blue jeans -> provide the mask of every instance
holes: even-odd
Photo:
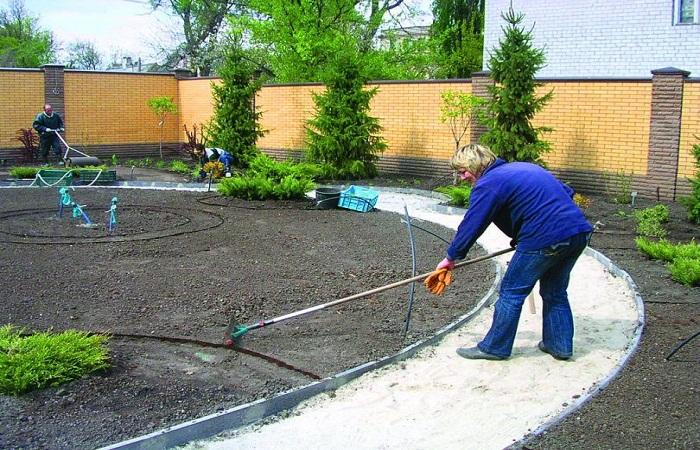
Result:
[[[546,348],[553,354],[563,357],[571,357],[573,350],[573,339],[574,329],[573,318],[567,295],[570,273],[576,261],[590,241],[590,233],[580,233],[554,245],[542,249],[531,251],[516,250],[502,281],[499,293],[499,298],[495,305],[492,325],[486,336],[478,345],[479,349],[487,353],[503,357],[510,357],[523,304],[536,282],[540,280],[540,292],[543,302],[543,321],[542,340]]]

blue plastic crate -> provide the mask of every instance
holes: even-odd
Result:
[[[371,210],[375,207],[378,200],[379,192],[366,188],[352,185],[347,189],[341,192],[338,204],[339,207],[353,210],[361,212],[367,212]]]

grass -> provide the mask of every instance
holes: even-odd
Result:
[[[35,178],[40,168],[34,167],[11,167],[9,171],[10,176],[17,179],[31,179]]]
[[[5,325],[0,328],[0,393],[15,395],[50,386],[56,386],[79,378],[88,373],[109,367],[106,343],[109,337],[102,335],[89,335],[83,332],[70,330],[59,333],[41,332],[25,336],[22,330],[10,325]]]

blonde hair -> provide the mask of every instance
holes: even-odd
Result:
[[[472,174],[479,175],[496,160],[496,156],[488,147],[477,144],[468,144],[456,150],[450,161],[451,168],[457,171],[461,169],[471,172]]]

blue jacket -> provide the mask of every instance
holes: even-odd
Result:
[[[519,250],[527,251],[540,249],[557,243],[579,233],[592,231],[592,228],[581,211],[572,200],[573,190],[559,181],[549,172],[535,164],[519,162],[507,163],[499,158],[488,167],[474,185],[470,197],[470,205],[447,252],[447,257],[452,260],[463,259],[471,247],[491,222],[516,242]]]

